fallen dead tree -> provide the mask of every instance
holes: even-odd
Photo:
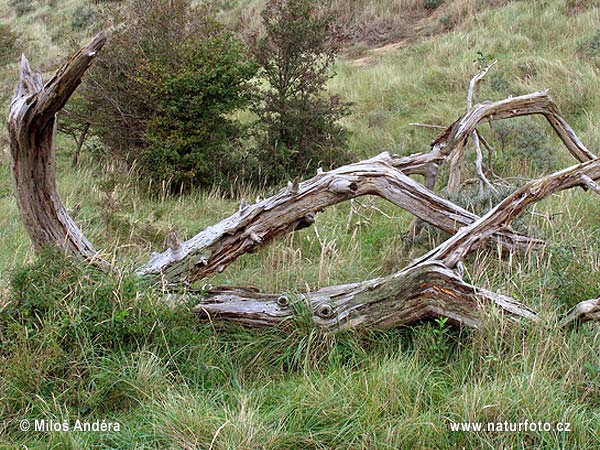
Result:
[[[512,299],[468,284],[453,270],[469,252],[495,232],[508,226],[510,222],[529,206],[556,192],[580,186],[593,189],[600,195],[600,190],[593,180],[600,178],[600,160],[598,158],[554,173],[545,177],[528,183],[506,198],[483,217],[463,228],[446,241],[396,274],[390,276],[348,285],[330,287],[302,295],[301,299],[309,305],[313,312],[315,323],[324,327],[341,329],[363,325],[385,327],[407,324],[434,317],[447,317],[456,324],[477,327],[479,323],[477,314],[480,304],[492,304],[513,316],[535,319],[535,314]],[[221,317],[248,325],[268,325],[292,317],[292,308],[287,301],[281,302],[287,296],[269,294],[263,295],[251,290],[214,290],[213,296],[195,307],[199,315]],[[580,322],[597,319],[600,309],[599,302],[595,300],[578,305],[567,317],[563,325],[576,321]]]
[[[433,140],[430,151],[401,157],[384,152],[373,158],[325,172],[301,183],[291,182],[277,194],[253,205],[242,204],[237,212],[186,241],[174,236],[170,247],[161,253],[153,253],[146,264],[137,270],[138,275],[161,283],[166,288],[182,286],[224,270],[234,260],[290,232],[310,226],[319,212],[329,206],[364,195],[377,195],[406,210],[421,221],[454,235],[445,242],[397,273],[383,278],[327,288],[293,297],[285,294],[262,294],[252,289],[217,289],[194,309],[200,316],[229,320],[252,326],[268,326],[290,318],[299,301],[309,308],[316,325],[332,330],[354,327],[386,327],[409,324],[434,317],[447,316],[452,323],[473,327],[479,326],[481,305],[493,305],[510,316],[536,320],[534,312],[510,298],[466,283],[455,269],[467,254],[483,245],[501,248],[506,253],[535,249],[544,243],[514,232],[509,225],[526,207],[558,191],[580,186],[600,193],[596,180],[600,178],[600,161],[583,144],[560,114],[556,105],[546,91],[492,102],[473,103],[478,82],[487,74],[487,68],[471,80],[467,112]],[[19,82],[8,113],[15,193],[23,223],[36,248],[54,243],[66,252],[96,264],[105,264],[66,211],[57,192],[54,153],[55,117],[79,84],[83,75],[107,39],[102,33],[71,57],[45,85],[39,73],[32,72],[26,59],[22,58]],[[481,218],[434,193],[439,166],[450,161],[449,192],[460,188],[461,168],[467,143],[471,138],[478,153],[477,172],[483,186],[492,187],[481,168],[479,126],[484,122],[540,113],[547,119],[569,151],[580,164],[528,183]],[[586,304],[565,317],[565,324],[596,319],[598,314]],[[408,176],[423,175],[423,185]],[[419,225],[416,221],[412,234],[418,233]]]

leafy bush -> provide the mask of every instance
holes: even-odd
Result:
[[[16,62],[18,53],[18,37],[17,33],[13,31],[9,25],[4,24],[0,24],[0,67],[11,62]]]
[[[91,6],[84,4],[77,7],[73,13],[71,21],[71,28],[74,30],[79,30],[87,28],[91,24],[95,17],[95,12]]]
[[[258,134],[259,152],[269,179],[277,180],[284,176],[291,176],[312,172],[321,164],[326,166],[347,161],[348,153],[341,149],[347,134],[338,120],[349,113],[349,104],[342,102],[338,96],[326,96],[326,83],[333,75],[329,72],[339,50],[333,38],[331,17],[318,15],[313,3],[308,0],[270,0],[262,14],[264,29],[263,35],[255,38],[253,44],[254,53],[261,66],[261,73],[269,85],[260,92],[261,100],[255,109],[260,119],[259,125],[261,130]]]
[[[598,280],[598,271],[589,269],[589,262],[579,249],[569,245],[557,244],[551,244],[548,249],[551,264],[549,268],[551,272],[550,283],[549,287],[552,291],[555,299],[563,305],[569,308],[581,301],[596,298],[600,284]]]
[[[124,320],[130,312],[129,301],[135,297],[136,287],[134,278],[124,279],[121,284],[107,275],[85,266],[69,257],[65,257],[58,249],[47,249],[37,258],[35,263],[15,271],[11,280],[11,290],[13,294],[13,302],[3,310],[1,323],[5,326],[16,325],[28,329],[33,340],[41,332],[50,330],[57,331],[65,350],[76,343],[79,337],[84,336],[97,344],[97,348],[110,349],[129,347],[132,343],[141,342],[147,337],[146,323]],[[2,332],[3,345],[16,334]]]
[[[145,136],[148,146],[140,152],[138,159],[154,179],[171,179],[176,186],[187,185],[205,185],[218,184],[224,175],[237,174],[244,169],[243,163],[234,157],[239,148],[239,139],[244,131],[243,127],[229,116],[231,112],[247,106],[250,100],[250,81],[256,72],[256,65],[245,58],[245,50],[239,41],[230,34],[216,31],[213,37],[187,53],[186,65],[175,73],[166,75],[158,87],[158,108],[151,120]],[[161,78],[162,67],[150,66],[148,72],[151,77]],[[218,26],[213,22],[212,27]]]
[[[21,16],[29,12],[33,11],[34,8],[32,0],[9,0],[9,5],[15,12],[16,16]]]
[[[56,249],[46,249],[32,264],[15,270],[11,282],[11,301],[0,309],[0,372],[6,383],[3,395],[4,412],[22,413],[29,408],[28,403],[33,398],[54,398],[84,414],[90,409],[99,408],[117,410],[127,406],[132,396],[123,392],[123,386],[113,382],[98,384],[98,378],[106,369],[107,361],[142,351],[146,346],[160,354],[167,351],[163,347],[173,344],[183,345],[182,339],[190,340],[195,328],[186,306],[174,307],[158,300],[151,290],[143,290],[138,280],[129,276],[117,276],[97,271],[67,257]]]
[[[94,129],[113,155],[139,164],[142,175],[159,182],[168,180],[177,192],[182,186],[218,184],[237,175],[242,169],[237,153],[243,128],[232,116],[233,111],[249,105],[256,66],[238,39],[211,18],[211,10],[192,7],[188,0],[172,2],[165,0],[132,0],[124,10],[115,14],[114,23],[127,23],[128,27],[118,27],[111,39],[111,45],[105,49],[92,69],[83,90]]]

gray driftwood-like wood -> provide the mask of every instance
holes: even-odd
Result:
[[[44,84],[40,72],[32,72],[26,57],[22,57],[18,84],[10,108],[8,121],[15,195],[22,221],[34,245],[39,248],[49,244],[55,244],[69,253],[80,255],[89,260],[97,260],[97,252],[65,210],[57,190],[54,141],[56,122],[56,114],[65,104],[70,96],[81,82],[81,78],[106,40],[104,34],[100,33],[86,46],[73,55],[56,73],[48,82]]]
[[[581,187],[587,190],[592,182],[600,177],[600,157],[553,173],[540,179],[530,181],[502,201],[482,217],[467,227],[463,228],[439,246],[417,260],[414,264],[427,260],[441,260],[449,267],[455,267],[457,263],[463,259],[466,254],[475,248],[492,233],[508,227],[512,221],[530,205],[540,201],[554,193],[575,187]]]
[[[165,283],[177,283],[185,280],[189,282],[203,278],[214,272],[219,272],[244,253],[248,253],[289,232],[309,226],[314,222],[316,214],[329,206],[363,195],[376,195],[385,199],[438,228],[452,234],[477,220],[477,216],[445,199],[439,197],[422,185],[395,168],[396,163],[403,163],[403,158],[391,156],[387,153],[382,153],[374,158],[322,173],[296,186],[290,186],[277,194],[254,205],[245,205],[236,213],[177,246],[152,256],[149,262],[138,271],[141,275],[160,274]],[[487,243],[492,246],[500,245],[507,253],[539,246],[542,242],[517,234],[508,228],[491,235]]]
[[[440,317],[447,317],[453,325],[477,328],[481,323],[481,306],[494,306],[511,317],[520,317],[536,321],[536,315],[526,307],[505,296],[473,286],[463,281],[457,273],[436,261],[427,261],[389,276],[362,282],[324,288],[317,291],[298,295],[274,294],[262,294],[251,289],[234,288],[230,289],[222,288],[211,292],[211,296],[195,307],[194,311],[202,317],[230,321],[251,327],[273,326],[293,317],[296,302],[301,302],[301,307],[309,309],[316,325],[331,331],[336,331],[353,328],[364,328],[379,329],[411,324]]]
[[[571,310],[567,314],[560,323],[560,327],[572,327],[586,322],[593,321],[600,322],[600,298],[584,301],[579,303]]]
[[[236,258],[289,232],[310,225],[316,213],[328,206],[362,195],[378,195],[407,210],[419,219],[450,233],[472,222],[473,215],[432,193],[439,167],[446,162],[451,154],[461,149],[480,123],[492,119],[503,119],[524,115],[541,114],[548,119],[571,154],[579,161],[587,161],[596,157],[584,145],[560,114],[556,105],[545,90],[499,101],[477,104],[435,139],[429,152],[402,156],[381,154],[377,157],[320,174],[310,180],[288,188],[256,205],[249,206],[193,237],[176,250],[168,249],[151,257],[149,262],[139,269],[138,273],[148,276],[161,276],[166,284],[198,280],[212,273],[221,271]],[[509,241],[501,240],[503,247],[511,251],[539,245],[539,241],[532,241],[509,230],[503,230],[511,234]],[[418,174],[425,177],[427,190],[420,183],[412,182],[404,175]],[[448,218],[455,225],[449,228],[443,217]],[[418,224],[408,233],[414,235],[418,232]]]
[[[409,324],[436,317],[446,316],[456,325],[476,327],[481,323],[481,305],[492,305],[513,317],[536,320],[535,313],[510,298],[466,283],[454,269],[469,252],[484,244],[501,247],[509,251],[529,249],[541,243],[510,230],[510,222],[528,206],[555,192],[578,186],[599,194],[600,161],[587,149],[562,117],[550,96],[544,91],[494,102],[472,104],[477,82],[476,78],[471,85],[467,112],[434,140],[429,152],[400,157],[383,153],[371,159],[324,172],[302,183],[291,182],[277,194],[254,205],[242,204],[236,213],[186,241],[182,241],[173,230],[169,250],[151,256],[150,261],[136,272],[141,276],[159,280],[169,286],[188,283],[222,270],[238,257],[288,233],[312,225],[317,213],[329,206],[364,195],[379,196],[409,211],[416,217],[452,234],[451,238],[402,270],[390,276],[345,285],[328,287],[294,297],[283,294],[263,294],[251,289],[231,288],[214,291],[194,308],[198,315],[253,326],[269,326],[291,318],[300,304],[308,307],[314,324],[330,330],[359,327],[380,328]],[[55,116],[79,84],[83,75],[106,40],[101,32],[87,45],[74,54],[45,85],[39,73],[33,73],[23,56],[18,86],[9,110],[9,128],[15,193],[23,224],[37,249],[54,243],[66,252],[98,262],[97,253],[66,212],[57,191],[54,154]],[[580,164],[528,183],[480,218],[433,193],[439,167],[452,156],[461,153],[468,139],[477,136],[477,126],[485,121],[541,113],[549,122],[570,152]],[[598,299],[579,304],[564,320],[568,324],[598,319]],[[425,176],[425,186],[408,177],[414,174]]]
[[[568,168],[528,183],[505,199],[485,215],[468,226],[463,228],[442,244],[394,275],[349,285],[334,286],[301,295],[311,309],[315,324],[330,329],[344,329],[363,326],[378,328],[409,324],[434,317],[447,316],[454,324],[475,327],[479,326],[478,311],[480,303],[491,304],[512,315],[535,320],[535,314],[511,298],[477,288],[464,282],[460,276],[452,270],[480,242],[499,230],[504,228],[530,205],[558,191],[580,186],[587,188],[589,181],[600,178],[600,159],[595,159]],[[234,290],[216,292],[196,306],[194,310],[203,317],[237,322],[249,326],[260,326],[271,325],[291,317],[291,309],[286,305],[277,304],[277,299],[286,299],[286,294],[261,294],[255,291]],[[592,309],[587,303],[570,313],[580,321],[595,319],[598,315],[597,303]]]
[[[457,192],[460,188],[461,173],[465,151],[464,145],[457,145],[450,156],[450,171],[448,185],[448,192]],[[493,63],[482,70],[472,78],[469,84],[467,99],[467,112],[473,108],[473,104],[478,102],[479,95],[479,87],[480,83],[489,71],[498,61],[494,61]],[[484,185],[490,189],[494,189],[492,185],[484,174],[482,167],[482,155],[476,128],[471,134],[471,138],[473,142],[477,156],[476,163],[477,174],[480,179],[483,188]]]

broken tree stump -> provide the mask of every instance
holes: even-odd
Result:
[[[10,106],[8,122],[15,196],[22,221],[35,247],[40,248],[53,243],[68,253],[79,255],[87,260],[99,261],[97,252],[65,210],[56,187],[56,170],[54,141],[56,129],[56,114],[64,105],[81,82],[81,78],[106,40],[104,34],[100,33],[87,45],[74,54],[47,83],[43,84],[40,72],[32,72],[28,62],[23,54],[22,58],[18,84]]]

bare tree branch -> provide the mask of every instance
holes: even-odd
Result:
[[[473,327],[479,327],[479,301],[494,305],[514,316],[536,320],[536,316],[527,308],[508,297],[468,285],[452,269],[483,240],[499,230],[506,229],[512,220],[529,206],[556,192],[585,184],[587,178],[594,179],[600,178],[600,158],[556,172],[537,180],[533,180],[508,197],[484,216],[467,227],[463,228],[446,241],[396,274],[390,276],[348,285],[328,287],[312,293],[303,294],[302,298],[308,304],[314,323],[318,326],[333,330],[366,326],[376,328],[410,324],[434,317],[446,316],[457,325]],[[288,298],[283,294],[265,294],[236,290],[215,292],[195,307],[195,311],[202,316],[214,319],[233,321],[250,326],[265,326],[274,324],[292,317],[292,313],[287,304],[278,303],[277,299]],[[598,314],[598,301],[582,305],[568,316],[568,320],[593,320]]]
[[[293,308],[306,305],[315,324],[330,330],[358,327],[384,328],[444,316],[457,325],[479,327],[481,304],[493,305],[512,316],[535,320],[535,314],[510,298],[468,284],[453,270],[469,252],[483,245],[499,246],[510,251],[535,247],[542,242],[515,233],[509,226],[513,219],[530,205],[556,192],[578,186],[599,193],[600,161],[582,143],[560,114],[553,100],[543,91],[499,101],[474,104],[478,81],[487,73],[488,67],[471,81],[468,99],[468,111],[433,141],[429,152],[400,157],[383,153],[374,158],[322,173],[302,183],[291,182],[277,194],[254,205],[242,204],[236,213],[186,241],[181,241],[174,228],[169,236],[169,248],[161,254],[153,254],[149,262],[138,270],[138,275],[160,278],[167,284],[188,283],[222,270],[238,257],[290,232],[311,225],[317,213],[329,206],[364,195],[379,196],[407,210],[418,218],[455,235],[396,274],[363,282],[331,287],[300,295],[301,303],[290,301],[291,296],[261,293],[246,289],[219,290],[196,306],[196,313],[206,317],[217,317],[253,326],[271,325],[293,317]],[[20,77],[9,112],[9,125],[15,192],[20,213],[26,229],[36,248],[55,243],[64,251],[98,262],[97,253],[64,209],[56,188],[54,142],[57,112],[63,107],[106,40],[101,32],[86,46],[73,55],[44,86],[40,73],[32,73],[26,58],[22,58]],[[478,155],[477,168],[480,180],[484,181],[477,126],[486,120],[509,118],[541,113],[549,122],[572,155],[581,163],[526,184],[480,218],[433,193],[439,167],[449,159],[459,158],[469,137],[473,138]],[[597,299],[579,304],[565,319],[566,324],[598,319]],[[412,173],[425,176],[425,186],[409,178]],[[460,182],[458,174],[452,183]]]
[[[295,307],[307,308],[316,326],[332,331],[357,328],[383,329],[403,325],[411,325],[418,322],[439,317],[448,317],[452,325],[478,328],[481,322],[481,305],[494,306],[509,316],[520,317],[530,320],[538,320],[531,310],[509,298],[465,283],[458,274],[438,262],[428,261],[401,271],[393,275],[362,282],[324,288],[317,291],[296,296],[281,294],[262,294],[254,290],[234,288],[223,288],[211,292],[211,296],[196,306],[193,310],[202,317],[213,320],[233,322],[252,327],[272,326],[293,318]]]
[[[315,221],[315,214],[332,205],[364,195],[377,195],[408,211],[417,217],[451,234],[476,220],[477,216],[438,196],[400,171],[395,169],[396,162],[404,159],[391,156],[385,152],[373,158],[319,174],[313,178],[302,183],[296,189],[286,188],[274,196],[248,206],[183,243],[177,250],[169,249],[153,256],[147,264],[138,270],[138,274],[160,276],[167,285],[184,281],[193,282],[215,272],[219,272],[241,255],[249,252],[289,232],[309,226]],[[513,252],[538,246],[542,243],[517,234],[510,230],[504,230],[490,240],[489,245],[495,246],[499,243],[506,250]]]
[[[586,322],[592,321],[600,322],[600,298],[581,302],[568,312],[559,325],[562,328],[567,328],[579,325]]]

